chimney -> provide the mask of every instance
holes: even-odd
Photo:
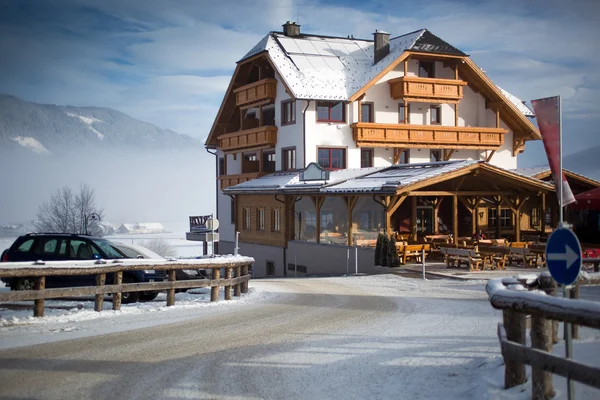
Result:
[[[286,36],[291,37],[299,36],[300,34],[300,25],[298,25],[294,22],[290,21],[287,21],[286,23],[282,25],[283,27],[283,32]]]
[[[377,30],[373,33],[374,39],[374,64],[375,64],[385,57],[389,53],[390,49],[389,44],[389,40],[390,34],[386,32]]]

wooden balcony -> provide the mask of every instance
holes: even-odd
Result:
[[[253,103],[258,103],[266,101],[274,101],[276,96],[276,89],[277,81],[273,78],[268,78],[245,85],[234,90],[236,97],[236,105],[238,106],[247,105]]]
[[[249,129],[225,134],[218,136],[219,146],[224,152],[239,150],[243,150],[257,148],[267,148],[274,147],[277,141],[277,126],[263,126],[257,128]]]
[[[358,146],[389,147],[401,147],[408,148],[413,147],[432,148],[469,149],[494,150],[499,148],[504,143],[504,134],[508,132],[504,129],[476,127],[462,127],[430,125],[390,124],[366,123],[352,123],[353,137]]]
[[[412,76],[406,76],[393,79],[388,81],[390,88],[390,94],[393,99],[405,99],[408,101],[423,102],[446,103],[458,103],[463,96],[463,86],[468,84],[462,80],[446,79],[424,78]]]
[[[250,173],[246,173],[234,175],[223,175],[218,178],[220,182],[220,186],[222,191],[228,187],[257,178],[266,174],[263,172],[252,172]]]

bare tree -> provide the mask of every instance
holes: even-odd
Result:
[[[156,253],[165,258],[172,258],[176,257],[177,253],[175,249],[165,240],[160,238],[155,238],[150,240],[143,243],[143,246],[151,250]]]
[[[43,232],[71,233],[100,235],[104,232],[98,223],[102,216],[102,210],[97,209],[95,202],[95,192],[86,184],[80,184],[78,193],[74,194],[72,190],[66,186],[60,188],[51,196],[50,200],[44,202],[38,208],[36,226],[38,231]]]

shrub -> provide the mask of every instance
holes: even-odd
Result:
[[[387,256],[388,250],[389,240],[386,234],[384,234],[382,240],[382,242],[380,250],[380,265],[383,266],[387,266]]]
[[[396,247],[396,239],[393,235],[389,241],[387,249],[387,263],[388,267],[396,268],[400,267],[400,260]]]
[[[379,233],[377,238],[375,250],[374,255],[374,265],[380,265],[381,259],[381,248],[384,235],[383,233]]]

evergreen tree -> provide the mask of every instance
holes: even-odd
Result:
[[[377,238],[375,250],[374,255],[374,265],[378,266],[379,264],[380,266],[381,258],[381,249],[383,238],[383,233],[379,233]]]
[[[384,234],[382,240],[382,242],[380,250],[380,265],[383,266],[387,266],[387,257],[389,240],[386,234]]]
[[[400,260],[396,246],[396,239],[393,235],[389,241],[387,250],[387,263],[388,267],[395,268],[401,267],[400,266]]]

